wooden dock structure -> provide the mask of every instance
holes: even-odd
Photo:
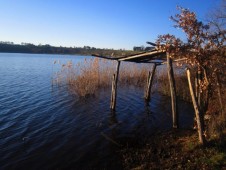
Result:
[[[158,66],[165,64],[167,64],[167,69],[170,89],[171,99],[173,128],[178,128],[178,115],[177,106],[176,89],[174,76],[173,65],[173,61],[179,61],[177,60],[173,60],[170,56],[166,51],[159,50],[157,49],[152,49],[154,50],[143,52],[137,53],[137,54],[120,57],[112,57],[104,56],[97,54],[93,54],[92,56],[105,59],[118,61],[117,62],[116,69],[112,79],[112,87],[111,98],[110,107],[114,112],[116,108],[117,94],[117,88],[118,80],[120,69],[120,63],[124,61],[126,62],[145,63],[149,63],[153,65],[152,70],[148,75],[147,82],[147,87],[145,90],[145,94],[144,96],[146,101],[150,101],[151,97],[151,92],[152,84],[155,73]]]
[[[124,61],[126,62],[145,63],[149,63],[153,65],[151,73],[149,70],[147,81],[147,87],[145,90],[145,94],[144,96],[146,101],[150,101],[151,97],[151,92],[152,84],[155,73],[158,66],[165,64],[167,65],[167,71],[168,75],[169,83],[171,98],[172,118],[172,122],[173,128],[179,128],[178,117],[178,111],[176,89],[175,80],[174,75],[173,62],[180,62],[188,59],[187,58],[173,59],[168,52],[156,48],[152,48],[152,50],[138,53],[137,54],[119,57],[111,57],[94,54],[92,56],[105,59],[118,61],[117,62],[117,64],[115,72],[113,75],[112,81],[112,85],[111,100],[110,107],[114,112],[116,108],[117,92],[117,86],[120,69],[120,63]],[[200,99],[198,87],[200,83],[197,78],[196,80],[196,84],[195,93],[194,91],[191,82],[191,78],[190,71],[191,70],[187,69],[187,75],[190,92],[195,112],[196,116],[196,121],[198,126],[199,140],[202,145],[204,142],[204,138],[203,125],[200,119],[200,113],[199,109],[200,103]],[[146,42],[149,44],[155,47],[156,47],[156,44],[150,42]]]

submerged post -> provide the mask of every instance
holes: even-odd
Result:
[[[147,86],[145,94],[145,99],[146,101],[150,101],[150,96],[152,83],[153,81],[156,68],[157,65],[155,63],[152,68],[152,72],[150,74],[150,70],[149,72],[147,82]]]
[[[117,73],[113,75],[112,84],[112,88],[111,99],[110,108],[113,110],[115,110],[116,105],[117,91],[118,76],[119,73],[120,61],[117,61],[116,72]]]
[[[174,76],[173,68],[172,64],[172,60],[167,52],[167,66],[168,74],[170,89],[171,97],[172,113],[173,124],[173,128],[178,128],[178,121],[177,108],[176,93],[175,81]]]

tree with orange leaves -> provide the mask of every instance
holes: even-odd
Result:
[[[177,7],[179,14],[176,14],[174,17],[170,16],[171,20],[175,23],[175,27],[181,29],[186,35],[188,41],[184,42],[179,38],[178,38],[173,35],[167,34],[158,36],[158,38],[156,42],[158,50],[162,50],[167,52],[171,58],[176,58],[185,57],[187,60],[186,64],[195,68],[199,76],[199,96],[196,96],[199,101],[199,109],[203,115],[207,110],[209,102],[209,99],[212,95],[214,90],[213,89],[219,86],[218,75],[223,73],[223,78],[225,71],[226,66],[225,47],[225,37],[226,31],[224,27],[219,27],[213,31],[213,26],[217,25],[217,23],[214,25],[210,22],[206,24],[202,22],[197,20],[196,14],[187,9],[181,7]],[[224,4],[226,1],[223,0]]]

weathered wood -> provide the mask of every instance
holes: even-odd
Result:
[[[196,72],[195,75],[195,96],[197,102],[198,100],[199,93],[199,89],[198,76],[198,72]],[[195,116],[194,118],[193,129],[197,129],[197,124]]]
[[[110,108],[113,110],[115,110],[116,104],[117,92],[117,88],[118,78],[120,65],[120,61],[117,61],[116,72],[117,73],[113,75],[112,86],[112,88],[111,101]]]
[[[110,107],[112,110],[112,108],[114,104],[113,104],[115,100],[115,74],[113,74],[112,79],[112,84],[111,97]]]
[[[218,74],[216,74],[217,88],[217,92],[220,105],[221,114],[223,115],[224,111],[223,109],[224,109],[223,105],[221,92],[221,88],[219,80],[219,78]]]
[[[201,69],[202,68],[198,67],[197,77],[198,81],[198,91],[197,96],[198,106],[200,110],[202,108],[201,97],[201,86],[202,76]]]
[[[195,78],[195,96],[197,100],[198,98],[199,89],[198,80],[198,73],[196,73]]]
[[[126,61],[137,60],[137,61],[147,58],[145,59],[153,60],[157,59],[160,60],[166,58],[160,55],[165,54],[165,51],[151,51],[149,52],[142,53],[140,54],[134,55],[127,57],[123,57],[117,60],[122,61]]]
[[[204,144],[205,140],[204,133],[203,131],[204,127],[201,121],[200,113],[196,98],[195,99],[194,91],[192,86],[191,79],[190,71],[189,69],[185,69],[187,70],[187,75],[189,87],[192,100],[196,116],[197,126],[198,128],[199,140],[201,144]]]
[[[151,88],[152,86],[153,81],[156,68],[157,65],[155,63],[152,68],[152,72],[150,74],[150,71],[149,71],[147,83],[147,86],[145,94],[145,100],[150,101]]]
[[[182,58],[178,59],[174,59],[173,62],[182,62],[187,60],[187,58]],[[163,61],[165,62],[162,62],[162,64],[167,64],[167,61]]]
[[[172,59],[170,57],[168,53],[167,56],[167,65],[168,75],[170,87],[171,98],[172,112],[173,124],[173,128],[178,128],[178,122],[177,107],[176,91],[176,89],[174,75],[172,63]]]
[[[153,46],[157,46],[157,44],[152,42],[147,41],[146,43],[152,45]]]
[[[107,56],[103,56],[98,54],[92,54],[92,56],[99,58],[101,58],[111,60],[117,60],[121,58],[122,57],[112,57],[108,56],[107,58]]]

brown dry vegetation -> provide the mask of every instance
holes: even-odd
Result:
[[[68,84],[70,91],[80,97],[86,97],[91,95],[95,95],[99,88],[100,89],[107,88],[111,86],[112,81],[111,81],[113,73],[115,72],[116,63],[115,62],[97,58],[92,58],[88,59],[83,59],[85,60],[74,65],[71,61],[67,63],[62,65],[62,69],[57,73],[55,78],[57,83],[64,83]],[[120,70],[119,81],[119,85],[127,85],[144,86],[147,78],[148,72],[152,67],[149,65],[141,65],[133,63],[122,63]]]
[[[113,61],[109,61],[104,59],[94,58],[86,59],[76,64],[69,62],[61,65],[61,70],[56,73],[55,82],[58,83],[66,82],[68,85],[71,92],[81,97],[86,97],[94,94],[100,89],[107,88],[111,87],[112,80],[112,76],[115,71],[116,63]],[[153,65],[149,64],[139,64],[128,62],[123,62],[120,67],[119,80],[119,86],[130,85],[140,87],[146,89],[148,73],[151,69]],[[153,87],[152,91],[156,91],[160,92],[165,95],[170,95],[168,77],[165,66],[158,66],[154,78]],[[178,97],[186,101],[190,101],[189,91],[187,81],[185,74],[181,68],[177,66],[178,71],[175,75],[176,86]]]
[[[206,114],[207,115],[212,115],[206,122],[206,130],[207,134],[206,134],[209,138],[222,139],[222,137],[223,133],[226,128],[226,105],[225,107],[226,99],[226,88],[223,86],[221,90],[221,93],[223,101],[223,106],[222,110],[221,107],[219,103],[219,99],[217,95],[217,93],[214,89],[214,94],[212,98],[210,100],[210,105],[208,106],[208,110]]]
[[[151,169],[208,169],[222,169],[226,168],[226,150],[225,146],[226,142],[225,133],[224,134],[224,139],[220,144],[215,140],[210,140],[207,146],[205,147],[200,146],[198,142],[198,136],[195,131],[187,130],[177,130],[173,131],[157,134],[148,139],[138,140],[131,140],[125,143],[123,148],[120,153],[121,153],[124,169],[132,169],[136,170]]]
[[[176,91],[177,97],[185,101],[191,102],[191,96],[190,98],[189,88],[185,71],[186,70],[180,67],[175,67],[175,73],[174,75],[176,87]],[[165,95],[170,96],[170,90],[168,78],[167,72],[166,70],[162,70],[158,72],[157,77],[157,81],[158,85],[157,88],[158,92],[159,92]]]

